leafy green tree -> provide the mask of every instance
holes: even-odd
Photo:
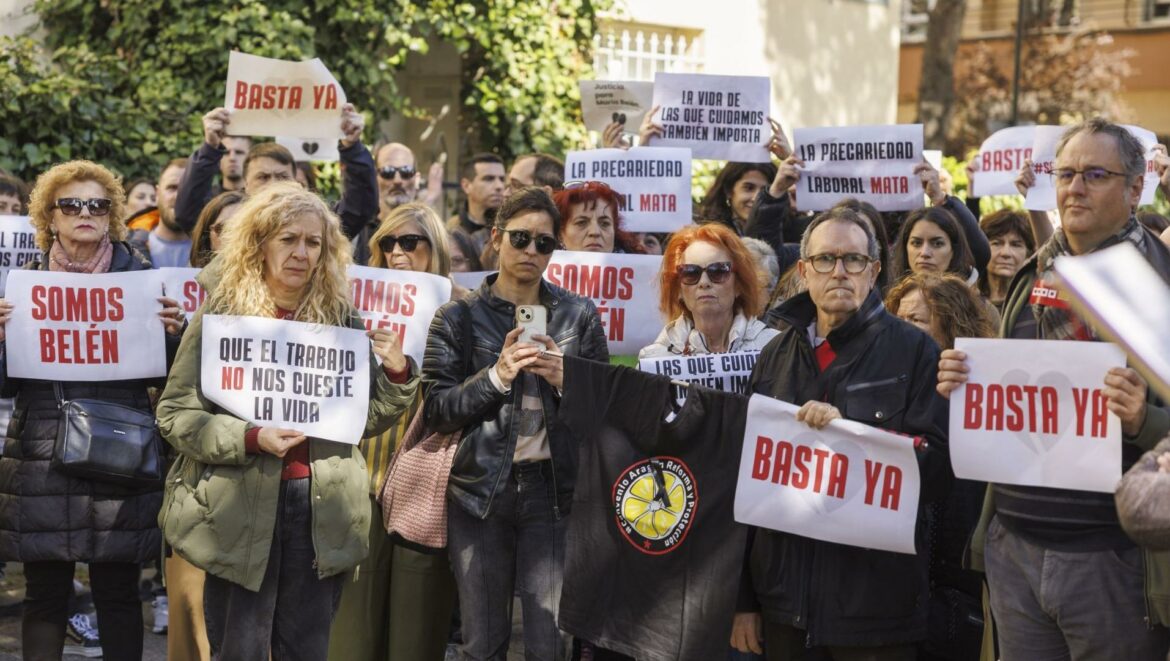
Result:
[[[348,98],[371,119],[397,112],[412,115],[420,113],[399,91],[395,78],[413,53],[425,53],[433,39],[452,43],[461,57],[460,124],[466,131],[460,146],[463,152],[494,151],[505,157],[536,150],[558,153],[584,144],[585,130],[580,120],[577,78],[592,77],[590,45],[598,14],[611,0],[395,0],[238,0],[226,3],[195,3],[184,0],[38,0],[33,6],[41,20],[40,42],[29,37],[0,40],[0,81],[6,94],[0,108],[0,166],[29,180],[54,162],[83,157],[113,166],[125,176],[153,176],[167,159],[189,153],[201,138],[200,115],[223,103],[228,54],[231,50],[284,59],[321,58],[344,86]]]

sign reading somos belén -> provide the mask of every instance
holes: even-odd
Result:
[[[451,279],[429,273],[351,265],[347,272],[352,300],[364,320],[367,329],[389,328],[398,334],[405,354],[415,359],[418,365],[422,364],[429,327],[435,313],[440,306],[450,300],[452,285]]]
[[[206,291],[195,279],[202,269],[187,267],[165,267],[157,269],[163,276],[164,291],[166,296],[177,301],[188,319],[191,320],[206,297]]]
[[[658,310],[659,293],[657,276],[661,265],[661,256],[647,255],[569,251],[559,250],[553,253],[544,275],[549,282],[592,300],[606,334],[609,352],[614,355],[631,355],[653,342],[663,325]]]
[[[161,377],[166,375],[165,331],[158,313],[163,309],[157,299],[162,295],[161,274],[152,270],[99,274],[84,274],[29,270],[15,270],[8,274],[6,297],[15,307],[6,328],[7,374],[11,377],[66,381],[98,381]]]
[[[839,544],[913,554],[920,488],[920,475],[912,439],[850,420],[835,420],[823,429],[815,430],[795,419],[797,406],[762,395],[753,395],[749,402],[734,508],[736,521]]]
[[[205,315],[202,320],[201,389],[204,396],[238,417],[260,426],[273,426],[298,430],[311,437],[351,444],[359,443],[366,424],[370,383],[370,342],[362,330],[256,317]]]
[[[717,354],[676,355],[639,359],[639,367],[640,371],[668,376],[673,380],[696,384],[721,391],[740,393],[746,392],[747,384],[760,352],[756,351],[746,351]],[[674,385],[676,399],[680,404],[686,400],[686,390],[683,386]]]
[[[1121,476],[1121,435],[1119,419],[1107,409],[1107,400],[1102,391],[1107,370],[1125,365],[1125,356],[1117,346],[1101,342],[1072,342],[1045,340],[1005,340],[958,338],[955,348],[967,354],[968,382],[950,394],[949,450],[956,477],[998,483],[1107,492],[1113,492]]]
[[[224,107],[230,111],[230,133],[234,135],[255,136],[312,136],[335,139],[341,138],[341,109],[346,103],[346,96],[339,83],[319,59],[297,62],[273,59],[232,51],[229,58]]]
[[[768,119],[770,112],[770,79],[766,77],[746,76],[721,76],[697,74],[675,74],[658,72],[654,82],[654,104],[661,107],[652,119],[663,127],[663,136],[652,141],[652,146],[685,147],[691,148],[694,158],[727,160],[742,162],[769,162],[772,157],[766,147],[771,138],[771,128]]]
[[[815,211],[828,209],[844,198],[853,198],[873,204],[880,211],[896,211],[920,208],[924,205],[924,188],[912,170],[923,161],[923,129],[921,124],[902,125],[819,128],[798,128],[793,132],[797,147],[796,155],[804,161],[804,168],[796,186],[800,208]]]

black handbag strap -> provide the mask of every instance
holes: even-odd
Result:
[[[53,388],[56,401],[59,409],[64,405],[65,401],[63,394],[63,388],[60,381],[53,381]]]

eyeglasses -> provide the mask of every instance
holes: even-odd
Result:
[[[554,252],[557,248],[557,239],[551,235],[545,234],[535,236],[530,232],[526,230],[512,230],[504,229],[500,231],[507,233],[509,241],[513,248],[520,250],[526,249],[529,244],[535,240],[535,245],[537,252],[543,255],[548,255]]]
[[[825,274],[833,272],[838,261],[843,262],[846,273],[855,274],[863,272],[871,262],[876,261],[865,255],[856,253],[848,253],[843,255],[825,254],[813,255],[804,260],[812,265],[814,272]]]
[[[407,165],[403,166],[385,166],[378,169],[378,174],[382,179],[391,180],[399,173],[404,180],[412,178],[417,174],[417,170],[414,166]]]
[[[415,251],[418,246],[420,241],[429,244],[431,239],[423,235],[413,234],[404,234],[406,235],[396,236],[389,235],[381,238],[378,244],[383,253],[392,253],[396,244],[400,246],[404,252],[411,253]]]
[[[1125,173],[1111,171],[1104,168],[1096,167],[1092,167],[1084,170],[1077,170],[1069,168],[1064,168],[1054,169],[1051,174],[1056,185],[1064,187],[1072,184],[1077,174],[1082,175],[1085,185],[1090,186],[1099,186],[1104,184],[1111,177],[1118,176],[1125,177]]]
[[[732,272],[732,262],[716,262],[703,266],[692,264],[679,264],[676,268],[676,272],[684,285],[693,285],[698,284],[704,272],[706,273],[710,282],[714,284],[720,284],[728,280]]]
[[[56,201],[52,208],[60,209],[65,216],[75,216],[80,215],[82,208],[88,208],[91,216],[98,217],[108,215],[112,202],[109,198],[93,198],[89,199],[71,198],[61,198]]]

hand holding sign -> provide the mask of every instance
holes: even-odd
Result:
[[[948,349],[940,352],[939,369],[936,389],[939,394],[946,399],[950,399],[950,394],[957,388],[967,382],[970,369],[967,363],[967,356],[964,352],[953,349]]]
[[[304,433],[295,430],[272,427],[262,427],[257,436],[258,447],[266,453],[283,458],[290,449],[304,442],[307,438]]]
[[[367,331],[367,335],[373,340],[373,353],[383,360],[383,365],[395,373],[400,373],[406,369],[408,365],[402,349],[401,341],[397,332],[390,328],[378,328]]]
[[[778,198],[783,195],[787,194],[787,191],[799,181],[801,174],[801,168],[805,167],[805,162],[794,154],[787,157],[780,165],[777,170],[777,173],[769,189],[769,195],[774,198]]]
[[[165,331],[169,334],[174,335],[181,335],[186,317],[182,309],[177,301],[171,298],[165,297],[160,297],[156,300],[163,305],[163,309],[158,314],[163,323]]]
[[[923,185],[925,193],[933,205],[937,206],[945,202],[946,196],[941,184],[940,173],[934,166],[927,162],[922,162],[914,167],[913,171],[919,178]]]
[[[342,148],[348,148],[360,142],[365,123],[364,116],[358,112],[353,104],[347,103],[342,107],[342,115],[341,130],[344,136],[341,141]]]
[[[0,298],[0,341],[5,341],[5,326],[12,316],[13,306],[7,299]]]
[[[769,151],[778,159],[783,160],[792,154],[792,149],[782,128],[778,121],[769,116],[767,119],[770,125],[772,132],[772,137],[768,144]]]
[[[842,418],[840,411],[834,406],[828,403],[813,401],[809,401],[800,407],[795,415],[797,422],[802,422],[814,429],[822,429],[828,425],[831,421]]]
[[[1021,195],[1027,196],[1028,190],[1036,185],[1036,176],[1031,159],[1025,159],[1014,181],[1016,187]]]
[[[1121,420],[1123,434],[1130,436],[1137,436],[1146,417],[1146,397],[1148,387],[1145,380],[1134,370],[1129,368],[1111,368],[1106,376],[1102,393],[1108,399],[1107,408]]]
[[[639,131],[640,145],[645,146],[649,145],[651,138],[656,137],[662,138],[664,130],[662,125],[654,121],[655,116],[662,106],[654,105],[644,118]]]
[[[218,107],[204,115],[202,119],[205,143],[212,148],[218,149],[222,143],[223,138],[227,135],[226,130],[227,125],[230,124],[230,115],[229,111],[222,107]]]

